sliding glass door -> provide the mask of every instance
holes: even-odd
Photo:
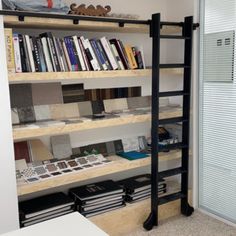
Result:
[[[236,0],[201,0],[201,20],[200,24],[201,28],[200,71],[200,90],[199,113],[199,143],[200,147],[199,158],[199,203],[200,207],[218,216],[236,223],[236,94],[235,45],[236,17]]]

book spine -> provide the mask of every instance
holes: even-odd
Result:
[[[112,70],[112,68],[111,64],[110,64],[105,52],[103,49],[102,45],[100,41],[101,40],[96,40],[96,43],[99,50],[105,61],[106,67],[107,65],[108,70]]]
[[[45,56],[43,50],[43,46],[40,38],[38,37],[37,36],[36,41],[38,50],[40,61],[41,68],[42,72],[46,72],[47,70],[47,68],[45,60]]]
[[[59,58],[60,58],[62,69],[64,71],[68,71],[68,68],[65,56],[63,49],[61,40],[58,38],[54,39],[56,40],[56,42],[60,56]]]
[[[64,40],[68,53],[71,65],[72,71],[75,71],[75,64],[76,64],[75,60],[72,46],[70,41],[68,37],[65,37]]]
[[[53,72],[53,67],[49,51],[48,42],[47,44],[47,39],[46,37],[42,37],[41,40],[42,41],[43,51],[45,56],[45,60],[47,67],[48,72]]]
[[[131,69],[136,69],[138,67],[134,56],[133,54],[132,47],[129,45],[125,45],[125,49],[129,62]]]
[[[118,43],[122,52],[123,55],[127,65],[128,69],[131,69],[131,67],[129,63],[128,57],[125,50],[124,46],[121,40],[118,40]]]
[[[91,70],[91,66],[86,55],[86,53],[80,38],[78,38],[78,41],[82,54],[85,64],[86,68],[87,71]]]
[[[137,62],[138,66],[139,69],[143,69],[144,68],[142,58],[141,52],[140,51],[136,51],[135,58]]]
[[[88,40],[84,39],[84,38],[82,35],[80,38],[83,46],[84,48],[88,59],[91,64],[92,67],[94,71],[99,70],[98,67],[99,66],[97,62],[96,64],[95,58],[95,54],[93,57],[92,52],[92,50],[90,48],[91,46]]]
[[[53,43],[54,45],[57,58],[59,67],[59,71],[65,72],[63,71],[65,71],[64,66],[62,60],[61,54],[59,50],[58,43],[57,45],[57,40],[53,35]]]
[[[28,54],[29,60],[31,71],[31,72],[35,72],[36,71],[33,55],[32,50],[32,46],[31,44],[29,35],[25,35],[26,46]]]
[[[119,56],[118,52],[115,45],[113,44],[111,44],[111,46],[113,50],[113,52],[118,63],[119,67],[121,70],[125,70],[125,69],[120,57]]]
[[[138,46],[140,47],[136,47],[136,51],[140,52],[141,57],[140,61],[141,60],[143,65],[143,69],[146,69],[146,66],[144,56],[144,51],[142,46]]]
[[[23,41],[24,54],[25,58],[26,68],[27,72],[31,72],[31,70],[29,58],[27,47],[27,45],[25,35],[22,35]]]
[[[13,40],[13,36],[12,29],[6,28],[4,30],[5,37],[6,53],[7,64],[8,72],[13,72],[17,71],[15,69],[15,59],[14,55]]]
[[[64,38],[63,40],[62,38],[61,41],[62,46],[66,61],[68,69],[68,71],[72,71],[72,67],[70,59],[67,48],[65,42]]]
[[[70,42],[72,46],[73,54],[75,62],[75,70],[77,71],[81,71],[82,69],[81,64],[79,60],[78,54],[76,49],[74,41],[72,37],[69,37]]]
[[[14,49],[15,65],[15,69],[17,73],[21,73],[22,71],[21,56],[20,50],[19,39],[18,34],[13,34],[13,41]]]
[[[91,46],[92,46],[96,56],[97,56],[97,59],[100,64],[100,67],[104,68],[103,69],[103,70],[107,70],[108,69],[104,58],[103,57],[103,56],[100,52],[97,45],[96,41],[93,39],[91,41],[90,39]]]
[[[81,49],[79,45],[78,37],[76,36],[71,37],[73,38],[74,43],[78,57],[78,59],[81,65],[81,70],[84,71],[86,70],[86,68],[82,53]]]
[[[116,39],[112,39],[111,38],[110,43],[115,45],[116,49],[121,60],[124,67],[124,69],[129,69],[128,63],[121,47],[118,40]]]
[[[104,50],[106,54],[113,69],[114,70],[118,69],[118,66],[115,59],[113,55],[109,44],[106,38],[107,37],[103,37],[100,39]]]
[[[39,53],[37,45],[36,39],[35,37],[31,37],[30,40],[31,45],[32,49],[33,58],[35,65],[35,71],[38,72],[42,72],[40,60]]]

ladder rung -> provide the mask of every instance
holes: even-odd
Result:
[[[160,178],[164,178],[177,175],[184,173],[188,172],[187,171],[180,167],[178,168],[170,169],[165,171],[159,172],[159,176]]]
[[[188,145],[184,145],[183,143],[176,143],[174,144],[169,144],[162,147],[159,147],[159,152],[164,152],[162,151],[170,150],[179,149],[188,148]]]
[[[160,205],[173,201],[186,197],[186,195],[181,192],[177,192],[177,193],[172,194],[161,197],[158,199],[158,205]]]
[[[181,90],[182,91],[175,91],[161,92],[159,93],[159,97],[165,97],[176,96],[180,96],[189,95],[189,93],[185,92]]]
[[[161,35],[160,38],[163,39],[180,39],[189,40],[190,38],[191,37],[186,37],[179,35]]]
[[[191,67],[184,64],[160,64],[160,69],[176,68],[189,68]]]
[[[159,125],[169,124],[174,123],[183,122],[187,122],[188,120],[189,119],[185,119],[182,117],[176,117],[172,118],[164,119],[159,120]]]

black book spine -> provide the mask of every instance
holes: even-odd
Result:
[[[21,36],[23,37],[23,45],[25,53],[25,59],[27,70],[27,72],[32,72],[30,64],[30,61],[28,52],[27,45],[25,37],[25,35]]]
[[[20,55],[21,58],[22,72],[27,72],[26,59],[24,46],[23,37],[21,34],[18,35],[19,39]]]
[[[76,67],[78,67],[74,69],[77,71],[82,71],[82,67],[80,62],[79,59],[78,55],[74,41],[72,37],[69,38],[69,39],[71,43],[72,47],[73,53],[75,57],[76,63]]]
[[[44,55],[42,43],[40,38],[38,38],[40,37],[36,38],[36,41],[39,55],[39,59],[42,72],[47,72],[47,68],[45,60],[45,55]]]
[[[130,69],[130,66],[128,60],[128,56],[127,55],[123,44],[122,41],[118,40],[117,40],[119,47],[119,49],[122,54],[122,58],[124,58],[125,62],[126,67],[127,65],[127,69]]]
[[[32,37],[31,39],[32,43],[32,49],[34,50],[32,50],[35,66],[36,72],[42,72],[42,70],[40,60],[39,52],[37,44],[36,37]]]

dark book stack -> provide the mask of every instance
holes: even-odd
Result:
[[[127,202],[132,203],[143,200],[151,197],[151,175],[149,174],[143,174],[145,175],[140,175],[118,181],[117,184],[123,188],[125,192],[125,199]],[[158,194],[160,195],[166,193],[166,187],[167,187],[166,183],[164,179],[160,179],[159,181],[158,188]]]
[[[59,193],[56,193],[39,197],[19,203],[20,221],[21,227],[25,227],[28,226],[48,220],[54,218],[70,213],[74,211],[74,204],[73,200],[63,193],[61,192],[57,192]]]
[[[80,71],[90,71],[113,70],[144,69],[145,69],[144,55],[142,47],[136,47],[128,45],[123,45],[122,41],[115,39],[109,40],[105,37],[97,39],[85,39],[82,35],[81,37],[75,36],[69,36],[62,38],[57,38],[50,32],[41,33],[38,37],[13,33],[14,47],[14,57],[18,59],[15,66],[17,72],[57,72]]]
[[[123,198],[124,194],[124,189],[115,182],[111,180],[107,180],[101,182],[85,185],[80,187],[74,188],[69,190],[70,196],[75,200],[76,207],[79,212],[86,217],[90,217],[110,211],[116,209],[126,206]]]

